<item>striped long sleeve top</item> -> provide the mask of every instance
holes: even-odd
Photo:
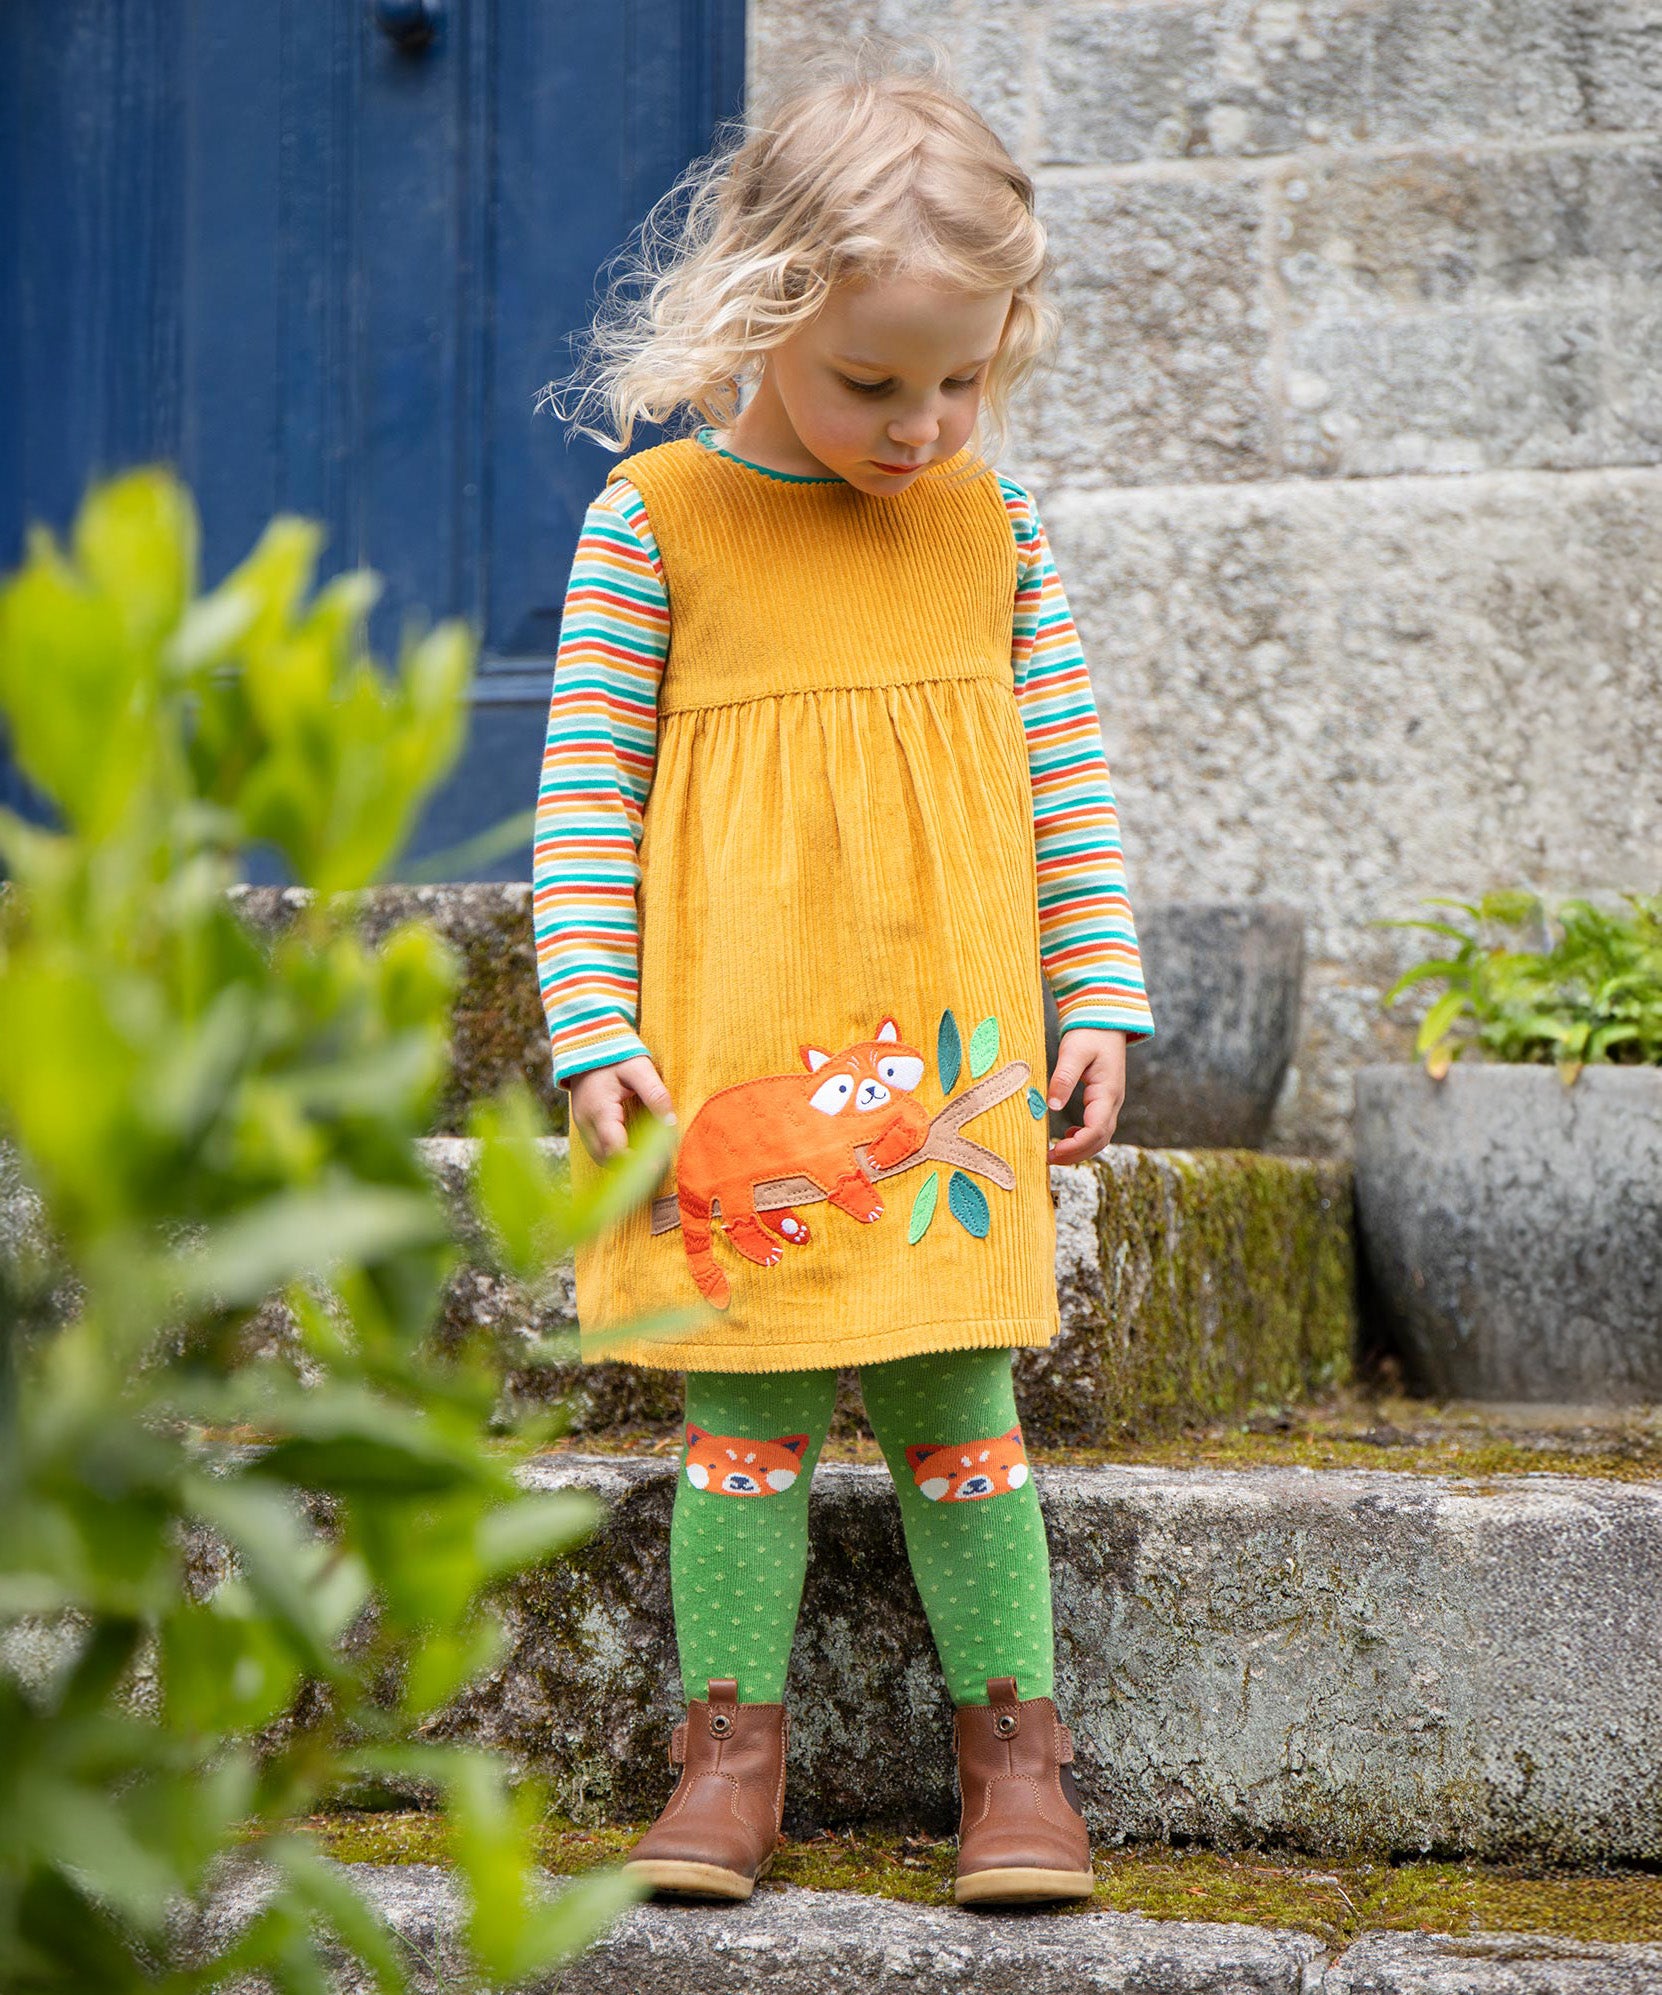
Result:
[[[638,849],[655,762],[657,693],[671,637],[671,610],[661,561],[642,496],[626,478],[615,478],[588,508],[572,567],[555,667],[534,834],[533,907],[540,990],[551,1035],[554,1073],[563,1086],[584,1071],[649,1052],[638,1034]],[[999,474],[1019,560],[1012,630],[1012,665],[1031,778],[1042,967],[1054,993],[1061,1028],[1113,1028],[1141,1038],[1153,1033],[1125,876],[1118,817],[1092,688],[1075,627],[1035,501],[1021,483]]]

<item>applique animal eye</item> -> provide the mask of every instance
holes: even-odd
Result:
[[[891,1087],[907,1092],[914,1091],[923,1076],[924,1063],[921,1058],[905,1055],[895,1055],[880,1059],[877,1063],[878,1071]]]
[[[854,1078],[847,1075],[837,1075],[823,1083],[810,1097],[811,1106],[827,1115],[837,1115],[852,1098],[854,1090]]]

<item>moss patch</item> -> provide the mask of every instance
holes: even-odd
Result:
[[[1540,1472],[1637,1481],[1662,1480],[1662,1412],[1641,1408],[1594,1417],[1574,1410],[1491,1408],[1469,1403],[1414,1400],[1386,1386],[1372,1390],[1365,1385],[1336,1388],[1314,1402],[1264,1407],[1242,1418],[1190,1424],[1162,1436],[1127,1435],[1103,1446],[1031,1446],[1039,1462],[1074,1465],[1130,1463],[1178,1468],[1253,1468],[1299,1466],[1321,1469],[1365,1468],[1475,1478]],[[676,1427],[640,1423],[610,1434],[577,1434],[561,1444],[561,1452],[673,1456],[679,1447]],[[876,1464],[883,1457],[856,1414],[835,1425],[821,1459]]]
[[[1350,1177],[1342,1165],[1232,1151],[1199,1152],[1110,1150],[1091,1167],[1098,1189],[1094,1244],[1064,1200],[1057,1213],[1064,1240],[1063,1335],[1049,1350],[1017,1356],[1018,1395],[1029,1439],[1039,1445],[1105,1446],[1134,1434],[1148,1437],[1271,1402],[1305,1400],[1349,1379],[1358,1336]]]
[[[1417,1930],[1458,1935],[1524,1930],[1575,1939],[1633,1943],[1662,1941],[1662,1875],[1636,1871],[1564,1872],[1538,1867],[1426,1862],[1337,1862],[1321,1866],[1274,1850],[1234,1855],[1190,1848],[1138,1845],[1098,1853],[1098,1892],[1087,1909],[1133,1911],[1155,1918],[1232,1922],[1312,1932],[1336,1953],[1367,1929]],[[849,1831],[784,1841],[765,1885],[859,1892],[936,1905],[950,1903],[954,1845],[950,1839]],[[344,1862],[404,1863],[445,1861],[443,1822],[429,1813],[319,1815],[306,1823],[327,1853]],[[571,1875],[622,1859],[645,1825],[589,1829],[551,1818],[542,1830],[539,1856],[556,1875]]]

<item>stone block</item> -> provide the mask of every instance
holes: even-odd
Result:
[[[1075,1734],[1077,1776],[1096,1835],[1113,1839],[1195,1839],[1227,1847],[1279,1841],[1307,1849],[1652,1863],[1662,1856],[1662,1782],[1653,1747],[1662,1721],[1662,1656],[1655,1639],[1655,1598],[1662,1581],[1662,1487],[1535,1475],[1467,1482],[1392,1472],[1039,1467],[1035,1475],[1050,1538],[1058,1645],[1058,1701]],[[672,1781],[664,1744],[681,1704],[669,1607],[667,1540],[674,1462],[562,1457],[531,1465],[536,1487],[590,1486],[610,1505],[600,1536],[568,1562],[520,1581],[510,1595],[507,1657],[434,1727],[439,1734],[485,1742],[553,1781],[559,1807],[582,1818],[640,1819],[660,1806]],[[788,1684],[794,1719],[787,1821],[799,1830],[864,1819],[951,1828],[950,1705],[904,1556],[897,1505],[884,1470],[822,1465],[814,1480],[809,1581]]]
[[[899,1995],[1258,1995],[1650,1995],[1662,1979],[1662,1948],[1523,1933],[1364,1932],[1333,1962],[1316,1935],[1246,1924],[1149,1918],[1132,1911],[1033,1911],[1014,1916],[897,1902],[860,1894],[764,1885],[747,1905],[647,1903],[627,1911],[587,1952],[526,1989],[531,1995],[686,1995],[819,1995],[842,1986]],[[415,1995],[443,1995],[461,1985],[467,1968],[459,1942],[464,1910],[455,1877],[434,1865],[354,1865],[343,1872],[402,1942]],[[226,1879],[191,1932],[196,1945],[223,1944],[244,1927],[267,1899],[259,1873],[245,1871]],[[331,1963],[335,1995],[370,1995],[373,1979],[337,1957]]]
[[[1286,152],[1308,144],[1360,144],[1368,134],[1369,110],[1363,82],[1375,10],[1353,5],[1287,5],[1243,10],[1168,0],[1103,5],[1097,0],[1054,0],[1047,10],[1041,52],[1041,112],[1034,144],[1040,164],[1098,164],[1209,155],[1228,156]]]
[[[1187,179],[1048,183],[1041,202],[1057,270],[1052,295],[1065,323],[1058,354],[1024,397],[1017,474],[1043,488],[1261,479],[1273,470],[1274,428],[1268,363],[1272,324],[1262,293],[1262,202],[1257,189],[1243,181]]]
[[[1620,150],[1457,153],[1303,160],[1273,175],[1279,277],[1286,302],[1285,467],[1317,476],[1469,471],[1498,466],[1570,467],[1655,460],[1659,443],[1648,387],[1656,372],[1627,329],[1633,314],[1653,314],[1662,300],[1662,147],[1642,145]]]
[[[1122,821],[1132,901],[1285,898],[1307,913],[1302,1037],[1270,1132],[1273,1146],[1310,1155],[1348,1148],[1352,1069],[1404,1051],[1408,1030],[1379,1011],[1378,997],[1421,950],[1421,938],[1370,924],[1421,912],[1419,897],[1525,882],[1552,895],[1608,887],[1650,888],[1662,874],[1662,705],[1656,698],[1656,659],[1662,655],[1661,474],[1620,469],[1570,474],[1519,473],[1052,496],[1045,504],[1050,533],[1095,682]]]
[[[1641,0],[1589,11],[1570,0],[1480,0],[1458,7],[1441,0],[1289,0],[1241,9],[1192,0],[1055,0],[1046,10],[1040,54],[1041,108],[1033,143],[1040,163],[1096,164],[1193,157],[1251,157],[1324,147],[1521,139],[1588,132],[1655,129],[1662,121],[1662,48]],[[773,0],[775,15],[790,18],[789,0]]]
[[[1003,0],[946,10],[934,0],[753,0],[747,11],[749,38],[747,72],[752,100],[769,100],[775,92],[826,64],[835,74],[863,35],[931,39],[948,57],[953,82],[1018,158],[1026,155],[1026,138],[1037,107],[1033,61],[1049,0]]]
[[[1303,1399],[1349,1377],[1357,1329],[1349,1173],[1345,1166],[1235,1152],[1146,1152],[1116,1145],[1091,1165],[1052,1167],[1061,1333],[1051,1348],[1018,1356],[1017,1387],[1028,1438],[1035,1446],[1092,1445],[1269,1403]],[[557,1269],[545,1293],[533,1295],[500,1273],[472,1206],[470,1141],[443,1137],[420,1146],[464,1240],[465,1260],[447,1286],[436,1333],[443,1343],[484,1332],[497,1350],[509,1403],[567,1403],[574,1432],[595,1433],[672,1428],[682,1416],[681,1373],[615,1364],[582,1364],[577,1357],[574,1282],[569,1262]],[[36,1203],[0,1148],[0,1324],[18,1311],[5,1286],[9,1267],[48,1249]],[[251,1320],[248,1346],[301,1363],[288,1311],[272,1301]],[[67,1285],[29,1305],[45,1321],[58,1321],[74,1307],[75,1291]],[[860,1428],[853,1372],[845,1374],[839,1429]],[[566,1139],[550,1139],[557,1157]]]

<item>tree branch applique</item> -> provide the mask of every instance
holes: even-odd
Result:
[[[969,1037],[969,1068],[975,1083],[931,1118],[913,1095],[926,1067],[922,1054],[899,1040],[897,1023],[886,1016],[874,1037],[835,1054],[807,1045],[800,1048],[806,1071],[738,1083],[709,1097],[695,1115],[676,1154],[676,1191],[654,1198],[649,1213],[652,1234],[680,1229],[694,1281],[711,1304],[727,1307],[731,1286],[711,1251],[714,1225],[745,1258],[762,1267],[776,1264],[787,1246],[806,1246],[811,1231],[797,1208],[825,1201],[862,1223],[872,1223],[886,1209],[874,1187],[902,1173],[933,1163],[911,1206],[907,1237],[914,1245],[930,1227],[939,1201],[940,1166],[950,1166],[946,1203],[954,1218],[974,1237],[986,1237],[992,1213],[976,1175],[1007,1192],[1015,1187],[1015,1169],[1004,1157],[962,1134],[965,1124],[1025,1086],[1029,1063],[1016,1059],[990,1072],[999,1048],[997,1019],[984,1018]],[[943,1093],[952,1094],[964,1052],[956,1020],[948,1008],[937,1032],[937,1059]],[[1027,1087],[1029,1113],[1043,1113],[1043,1099]]]

